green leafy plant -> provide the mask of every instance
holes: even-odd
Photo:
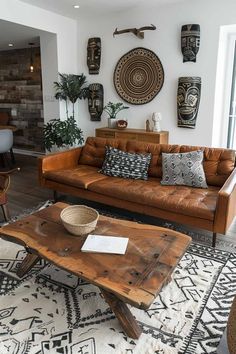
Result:
[[[51,119],[48,123],[44,125],[43,131],[44,135],[44,143],[47,150],[51,151],[52,147],[56,145],[57,147],[68,146],[72,146],[76,142],[81,145],[84,141],[82,129],[79,129],[74,118],[75,117],[69,117],[66,121],[62,121],[59,119]]]
[[[122,110],[130,108],[128,106],[124,106],[124,104],[120,102],[116,103],[108,102],[108,104],[104,107],[104,111],[108,114],[110,119],[115,119],[118,113]]]
[[[88,94],[88,87],[85,86],[86,80],[86,76],[83,74],[79,75],[69,74],[60,74],[59,72],[60,82],[54,82],[54,86],[56,90],[55,98],[61,100],[65,101],[66,107],[66,115],[67,119],[63,121],[59,119],[53,119],[46,123],[43,128],[44,138],[44,142],[45,148],[50,152],[53,146],[59,147],[68,146],[72,146],[75,144],[81,144],[84,142],[83,133],[81,129],[77,126],[74,115],[74,111],[75,104],[78,99],[86,98]],[[73,104],[72,105],[72,116],[69,116],[68,107],[69,103]]]

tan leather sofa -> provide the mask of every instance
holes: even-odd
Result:
[[[225,234],[235,215],[236,207],[236,184],[235,151],[227,149],[213,148],[179,145],[154,144],[121,139],[108,139],[89,137],[84,146],[67,151],[48,155],[39,158],[39,177],[41,185],[56,191],[140,213],[212,231],[213,235],[212,245],[215,246],[216,233]],[[204,150],[204,169],[208,186],[207,189],[194,188],[185,186],[164,186],[160,184],[162,173],[162,152],[172,153],[192,151],[197,149]],[[102,165],[106,145],[110,145],[125,151],[139,153],[152,153],[152,158],[149,170],[149,181],[108,177],[98,172]]]

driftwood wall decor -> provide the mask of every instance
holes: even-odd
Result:
[[[89,69],[89,74],[97,74],[99,73],[101,57],[101,39],[98,37],[92,37],[94,38],[89,38],[87,48],[87,65]]]
[[[91,119],[91,121],[100,121],[101,119],[101,115],[103,111],[104,101],[104,94],[103,85],[99,83],[94,83],[89,85],[88,96],[88,107]]]
[[[191,128],[195,128],[199,105],[200,101],[201,87],[201,77],[180,77],[178,85],[177,102],[178,122],[178,126],[181,127]]]
[[[138,47],[128,52],[119,59],[114,72],[114,84],[117,92],[122,99],[129,103],[137,105],[148,103],[158,94],[162,87],[164,80],[164,71],[160,60],[154,52],[148,49]]]
[[[130,32],[137,36],[138,38],[143,39],[144,37],[144,32],[142,31],[149,30],[156,30],[156,25],[155,27],[152,23],[150,26],[144,26],[137,29],[138,28],[130,28],[121,30],[117,30],[117,27],[115,30],[113,34],[113,38],[116,34],[117,35]]]

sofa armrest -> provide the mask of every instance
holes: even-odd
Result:
[[[215,216],[214,225],[214,232],[219,232],[225,234],[228,228],[231,224],[236,214],[236,167],[230,175],[220,190],[219,190]]]
[[[38,158],[38,163],[39,181],[41,185],[44,185],[44,173],[48,171],[65,169],[69,169],[77,166],[82,149],[82,147],[78,147],[70,150],[49,154],[45,156],[41,157]]]

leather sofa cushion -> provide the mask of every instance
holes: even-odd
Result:
[[[230,175],[233,170],[235,166],[235,150],[219,148],[198,147],[182,145],[180,149],[181,154],[182,153],[196,150],[200,150],[204,151],[204,155],[203,166],[206,178],[207,184],[209,185],[222,187],[225,182]]]
[[[78,167],[74,168],[60,170],[48,171],[43,173],[44,178],[60,183],[76,187],[83,188],[87,189],[88,185],[93,182],[109,178],[99,173],[97,167],[79,165]]]
[[[91,137],[87,138],[86,143],[83,148],[80,156],[79,163],[80,164],[84,165],[88,165],[96,167],[101,168],[105,157],[105,146],[108,145],[123,151],[126,151],[126,140],[123,139],[119,140],[113,139],[93,138],[89,138]]]
[[[213,220],[214,216],[214,212],[216,207],[217,195],[219,188],[211,186],[207,189],[194,188],[183,186],[162,186],[160,183],[160,179],[154,178],[149,178],[149,181],[124,179],[116,177],[110,177],[105,180],[102,180],[89,184],[88,190],[119,199],[132,202],[137,201],[141,204],[155,207],[160,209],[191,216],[209,220]]]
[[[155,177],[162,178],[162,153],[175,153],[199,150],[204,151],[204,160],[203,165],[207,183],[209,185],[218,186],[222,186],[233,170],[235,162],[235,151],[230,149],[212,148],[201,147],[181,145],[176,145],[156,144],[131,140],[119,139],[109,139],[93,137],[89,137],[86,142],[79,159],[79,164],[84,164],[96,167],[101,168],[105,154],[105,146],[108,145],[119,149],[123,151],[134,153],[152,153],[152,158],[148,173],[150,177]]]

